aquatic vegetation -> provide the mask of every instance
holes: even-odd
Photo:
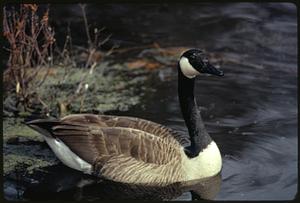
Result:
[[[138,70],[139,76],[133,77],[128,77],[128,71],[124,71],[125,67],[118,64],[108,68],[108,63],[102,63],[95,71],[96,77],[92,76],[88,76],[86,86],[88,86],[80,96],[74,99],[70,105],[65,110],[64,114],[84,112],[96,112],[101,113],[114,110],[121,111],[126,111],[132,106],[140,102],[142,94],[140,93],[142,88],[145,90],[144,83],[146,79],[146,71]],[[54,164],[56,159],[46,146],[41,152],[42,137],[22,123],[23,119],[19,114],[19,118],[5,118],[3,122],[4,158],[4,175],[8,174],[13,171],[16,166],[21,165],[25,166],[25,170],[29,170]],[[58,105],[58,101],[66,101],[70,95],[73,95],[78,83],[78,77],[86,71],[85,69],[73,69],[69,71],[66,81],[61,80],[64,73],[63,68],[57,68],[55,74],[48,76],[49,78],[37,89],[37,93],[51,111],[50,116],[58,116],[62,113]],[[44,107],[37,105],[32,105],[32,112],[36,112]],[[130,74],[134,74],[131,70]],[[10,98],[9,94],[6,98]]]
[[[26,126],[26,125],[22,123],[23,119],[21,118],[4,118],[3,121],[3,140],[6,144],[6,142],[11,142],[14,140],[16,140],[22,138],[28,139],[32,141],[42,142],[43,140],[39,135],[39,134],[34,131],[30,128]]]
[[[23,172],[23,173],[27,172],[32,173],[34,169],[51,165],[56,164],[58,161],[54,155],[49,148],[45,145],[43,145],[43,140],[41,136],[21,122],[24,120],[20,118],[4,118],[3,123],[3,171],[3,175],[7,175],[18,170]]]

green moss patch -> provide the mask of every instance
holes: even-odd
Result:
[[[109,62],[103,62],[94,69],[92,73],[87,69],[81,68],[59,67],[54,67],[44,83],[33,90],[32,96],[29,102],[30,108],[26,110],[15,104],[16,98],[14,94],[7,94],[4,98],[4,113],[6,116],[3,121],[3,159],[4,175],[14,174],[18,170],[25,174],[32,173],[34,170],[57,164],[58,160],[39,134],[24,124],[24,118],[34,113],[42,114],[47,110],[49,116],[57,117],[73,113],[103,113],[107,111],[127,111],[130,107],[139,103],[142,96],[147,90],[145,82],[149,74],[146,70],[141,69],[129,70],[126,66],[119,64],[109,65]],[[83,81],[83,88],[78,96],[75,92],[79,84],[82,79],[83,75],[87,75]],[[65,103],[72,98],[72,101],[66,106],[63,113],[60,105]]]

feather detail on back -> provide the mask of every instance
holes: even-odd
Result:
[[[180,145],[185,145],[190,143],[189,137],[181,135],[177,132],[160,124],[147,120],[133,117],[121,116],[100,115],[88,114],[73,114],[63,118],[62,121],[69,123],[78,123],[82,124],[95,125],[99,127],[119,127],[130,128],[139,130],[144,131],[159,137],[179,142]]]

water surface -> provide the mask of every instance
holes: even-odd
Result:
[[[298,160],[297,115],[298,111],[297,104],[297,31],[296,8],[293,4],[260,4],[240,3],[238,4],[228,4],[188,6],[180,8],[175,5],[166,8],[169,12],[173,11],[174,23],[169,24],[170,19],[162,19],[160,23],[171,27],[178,32],[158,41],[167,42],[171,41],[176,44],[189,44],[194,47],[203,47],[212,52],[221,53],[224,63],[220,64],[225,73],[225,78],[199,76],[196,84],[196,95],[207,129],[220,148],[223,158],[222,183],[220,191],[215,200],[280,200],[293,199],[297,193],[298,172],[297,168]],[[128,114],[149,119],[166,125],[187,134],[187,130],[182,119],[177,98],[177,75],[176,68],[159,73],[172,80],[163,82],[153,82],[157,90],[152,96],[148,98],[142,108],[138,107]],[[161,32],[168,33],[164,28]],[[183,18],[182,13],[186,13]]]

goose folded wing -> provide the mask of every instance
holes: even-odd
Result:
[[[70,149],[72,151],[84,160],[93,165],[100,162],[103,166],[109,159],[119,157],[119,156],[133,158],[140,162],[156,164],[165,164],[169,162],[177,156],[179,145],[175,145],[165,140],[146,132],[139,130],[130,128],[118,127],[100,127],[81,124],[69,124],[63,122],[52,127],[52,133],[54,137],[58,138],[66,144]]]
[[[133,117],[123,116],[98,115],[91,114],[72,114],[74,115],[67,116],[62,119],[62,121],[68,123],[72,123],[85,124],[90,126],[107,127],[118,127],[134,129],[146,132],[163,139],[167,139],[172,143],[176,142],[183,146],[189,145],[189,140],[188,136],[183,135],[169,128],[157,123],[147,120]]]

